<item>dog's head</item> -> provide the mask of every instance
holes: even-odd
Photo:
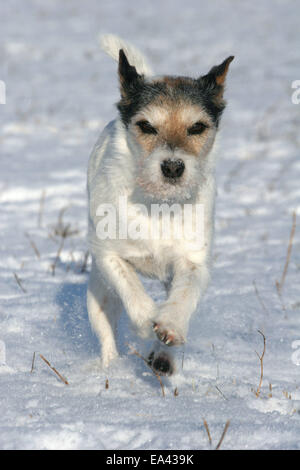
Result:
[[[122,121],[126,128],[128,136],[128,142],[137,160],[136,164],[137,172],[136,182],[138,187],[152,197],[164,200],[172,199],[183,200],[191,198],[193,194],[205,176],[205,171],[209,163],[207,157],[212,149],[221,116],[226,104],[223,98],[224,87],[227,72],[233,57],[229,57],[219,65],[212,68],[209,73],[197,79],[167,76],[149,79],[137,73],[136,68],[130,65],[123,50],[119,51],[119,73],[121,96],[118,106]]]

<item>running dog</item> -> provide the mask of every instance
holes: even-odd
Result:
[[[223,97],[226,76],[233,56],[229,57],[206,74],[197,78],[181,76],[154,76],[142,54],[135,48],[115,36],[107,35],[102,38],[102,48],[117,61],[121,96],[117,106],[119,113],[117,118],[108,124],[100,136],[91,154],[88,171],[89,225],[89,247],[92,257],[92,264],[87,295],[87,304],[90,323],[101,343],[102,364],[106,368],[118,355],[116,340],[117,321],[124,307],[136,332],[142,338],[153,338],[153,346],[148,355],[149,365],[159,374],[171,375],[176,370],[171,352],[174,346],[183,344],[186,340],[190,319],[209,284],[214,221],[215,189],[215,153],[213,149],[222,113],[226,104]],[[188,221],[183,233],[194,233],[194,237],[184,235],[180,237],[175,229],[176,211],[166,210],[171,205],[180,208],[189,206],[193,215],[200,204],[203,209],[202,243],[196,244],[195,222]],[[157,278],[166,286],[166,300],[158,304],[148,295],[138,274]],[[145,228],[153,227],[155,217],[149,210],[153,204],[160,208],[155,225],[161,229],[167,216],[171,231],[168,237],[160,236],[138,236],[149,234]],[[179,216],[179,226],[186,222]]]

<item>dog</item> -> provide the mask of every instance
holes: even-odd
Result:
[[[182,76],[154,76],[144,57],[136,48],[113,35],[107,35],[102,38],[102,49],[118,62],[120,99],[117,105],[118,117],[106,126],[95,145],[89,160],[87,184],[89,207],[88,241],[92,262],[87,294],[87,306],[90,323],[101,344],[102,367],[108,367],[118,356],[116,341],[118,319],[124,307],[137,334],[142,338],[154,340],[148,356],[149,365],[160,375],[172,375],[176,369],[172,352],[174,348],[186,342],[190,318],[195,311],[210,281],[216,188],[215,179],[215,168],[216,160],[214,146],[221,116],[226,104],[223,97],[225,81],[229,66],[234,57],[230,56],[198,79]],[[128,236],[127,231],[116,236],[116,225],[121,223],[149,228],[155,218],[148,210],[151,205],[167,207],[171,204],[180,208],[189,205],[193,214],[197,205],[201,205],[203,226],[202,244],[195,244],[195,237],[174,237],[175,213],[165,215],[162,210],[156,220],[160,229],[166,216],[172,219],[170,237],[149,237]],[[166,300],[158,305],[146,292],[140,275],[158,278],[166,287]],[[108,216],[114,215],[115,221],[103,236],[103,228],[108,226]],[[183,224],[181,216],[179,224]]]

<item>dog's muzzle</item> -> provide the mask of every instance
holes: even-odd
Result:
[[[161,164],[161,169],[164,176],[169,179],[175,181],[181,177],[183,173],[185,168],[185,164],[184,163],[181,159],[175,160],[167,159],[169,160],[164,160]]]

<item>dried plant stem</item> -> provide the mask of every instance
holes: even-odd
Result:
[[[30,244],[38,259],[40,259],[40,253],[34,241],[33,241],[28,233],[25,233],[25,235],[28,239]]]
[[[51,265],[52,273],[54,277],[57,264],[60,258],[61,253],[64,247],[65,239],[74,235],[76,235],[79,233],[77,229],[73,230],[71,230],[71,228],[70,224],[64,224],[63,221],[63,217],[65,212],[68,208],[69,207],[65,207],[60,210],[58,218],[58,221],[54,229],[53,233],[54,237],[56,236],[60,237],[60,241],[55,260],[53,264]]]
[[[215,386],[215,387],[222,397],[226,400],[228,400],[226,397],[223,393],[218,386]]]
[[[286,259],[283,271],[280,282],[276,281],[276,286],[279,296],[281,296],[283,287],[284,285],[287,272],[290,260],[293,242],[294,237],[296,228],[296,213],[294,210],[293,215],[293,219],[291,231],[289,241]]]
[[[147,360],[146,358],[145,358],[129,344],[127,342],[127,344],[130,349],[132,354],[134,354],[138,357],[143,360],[153,373],[156,377],[160,384],[162,393],[162,396],[165,397],[165,395],[164,386],[160,376],[159,375],[151,366]]]
[[[262,335],[263,339],[263,351],[261,355],[261,356],[256,352],[257,355],[260,361],[260,370],[261,368],[260,380],[256,393],[256,397],[259,397],[262,383],[263,379],[263,361],[265,353],[266,347],[266,339],[264,334],[259,330],[257,331]]]
[[[31,371],[30,372],[32,373],[34,369],[35,359],[36,352],[35,354],[35,352],[33,353],[32,362]]]
[[[217,445],[215,449],[215,450],[219,450],[221,445],[223,441],[229,426],[230,422],[229,420],[228,420],[225,425],[224,429],[218,444]]]
[[[22,282],[16,273],[14,273],[14,276],[17,283],[20,288],[23,292],[23,293],[27,293],[27,290],[23,287]]]
[[[54,263],[51,265],[52,273],[53,277],[55,274],[56,266],[60,258],[60,256],[64,246],[65,239],[66,238],[62,237],[58,249]]]
[[[80,269],[80,273],[82,273],[82,274],[86,272],[87,268],[87,264],[89,256],[89,251],[86,251],[84,257],[83,263]]]
[[[204,418],[203,420],[203,422],[208,438],[210,446],[211,444],[212,446],[212,441],[211,436],[207,422]]]
[[[60,379],[62,381],[67,385],[69,385],[68,381],[56,370],[44,356],[40,354],[40,357],[51,369]]]
[[[269,311],[265,305],[258,291],[256,284],[256,283],[253,279],[253,283],[256,295],[260,304],[265,312],[265,313],[269,314]]]
[[[184,364],[184,360],[185,356],[184,358],[185,351],[183,349],[182,354],[182,356],[181,367],[183,371]]]
[[[273,384],[269,383],[269,392],[268,396],[270,399],[273,395],[272,394],[272,385]]]
[[[38,216],[38,227],[41,227],[42,223],[42,220],[44,208],[44,205],[46,193],[45,189],[44,191],[43,189],[40,201],[40,204]]]

